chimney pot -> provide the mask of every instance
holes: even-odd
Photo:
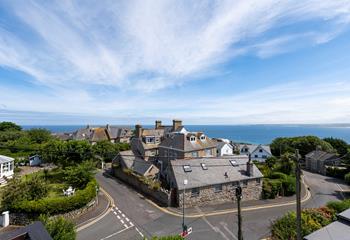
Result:
[[[160,128],[162,123],[161,120],[156,120],[155,123],[155,129],[159,129]]]
[[[174,119],[173,122],[173,131],[174,131],[180,127],[181,125],[182,127],[182,120],[178,120]]]

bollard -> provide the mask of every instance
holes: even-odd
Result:
[[[6,211],[2,213],[2,223],[1,223],[3,227],[7,227],[9,224],[9,211]]]

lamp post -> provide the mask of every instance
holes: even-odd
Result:
[[[186,179],[184,179],[183,185],[184,183],[183,196],[183,203],[182,201],[183,209],[183,219],[182,226],[183,232],[186,232],[187,230],[187,226],[185,224],[185,207],[184,209],[185,203],[185,188],[188,183],[188,180]]]

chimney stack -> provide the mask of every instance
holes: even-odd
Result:
[[[137,138],[141,138],[142,136],[142,126],[140,124],[136,124],[138,125],[135,125],[135,137]]]
[[[247,163],[247,168],[246,173],[247,171],[247,176],[253,176],[254,174],[253,167],[253,163],[251,159],[251,154],[249,154],[248,157],[249,159]]]
[[[155,129],[159,129],[160,128],[162,123],[161,120],[156,120],[155,123]]]
[[[175,120],[174,118],[173,123],[173,131],[174,131],[180,127],[181,125],[182,127],[182,120]]]

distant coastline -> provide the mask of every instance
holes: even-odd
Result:
[[[287,137],[311,135],[317,136],[321,138],[332,137],[340,138],[350,143],[350,124],[253,124],[248,125],[184,125],[190,131],[204,131],[209,137],[224,138],[238,142],[242,142],[268,144],[276,137]],[[23,129],[38,128],[45,128],[53,132],[72,132],[80,128],[86,127],[86,125],[23,125]],[[134,127],[134,125],[115,125],[117,126]],[[144,125],[144,127],[149,128],[154,127],[153,125]],[[101,125],[90,125],[93,126],[103,126]]]

